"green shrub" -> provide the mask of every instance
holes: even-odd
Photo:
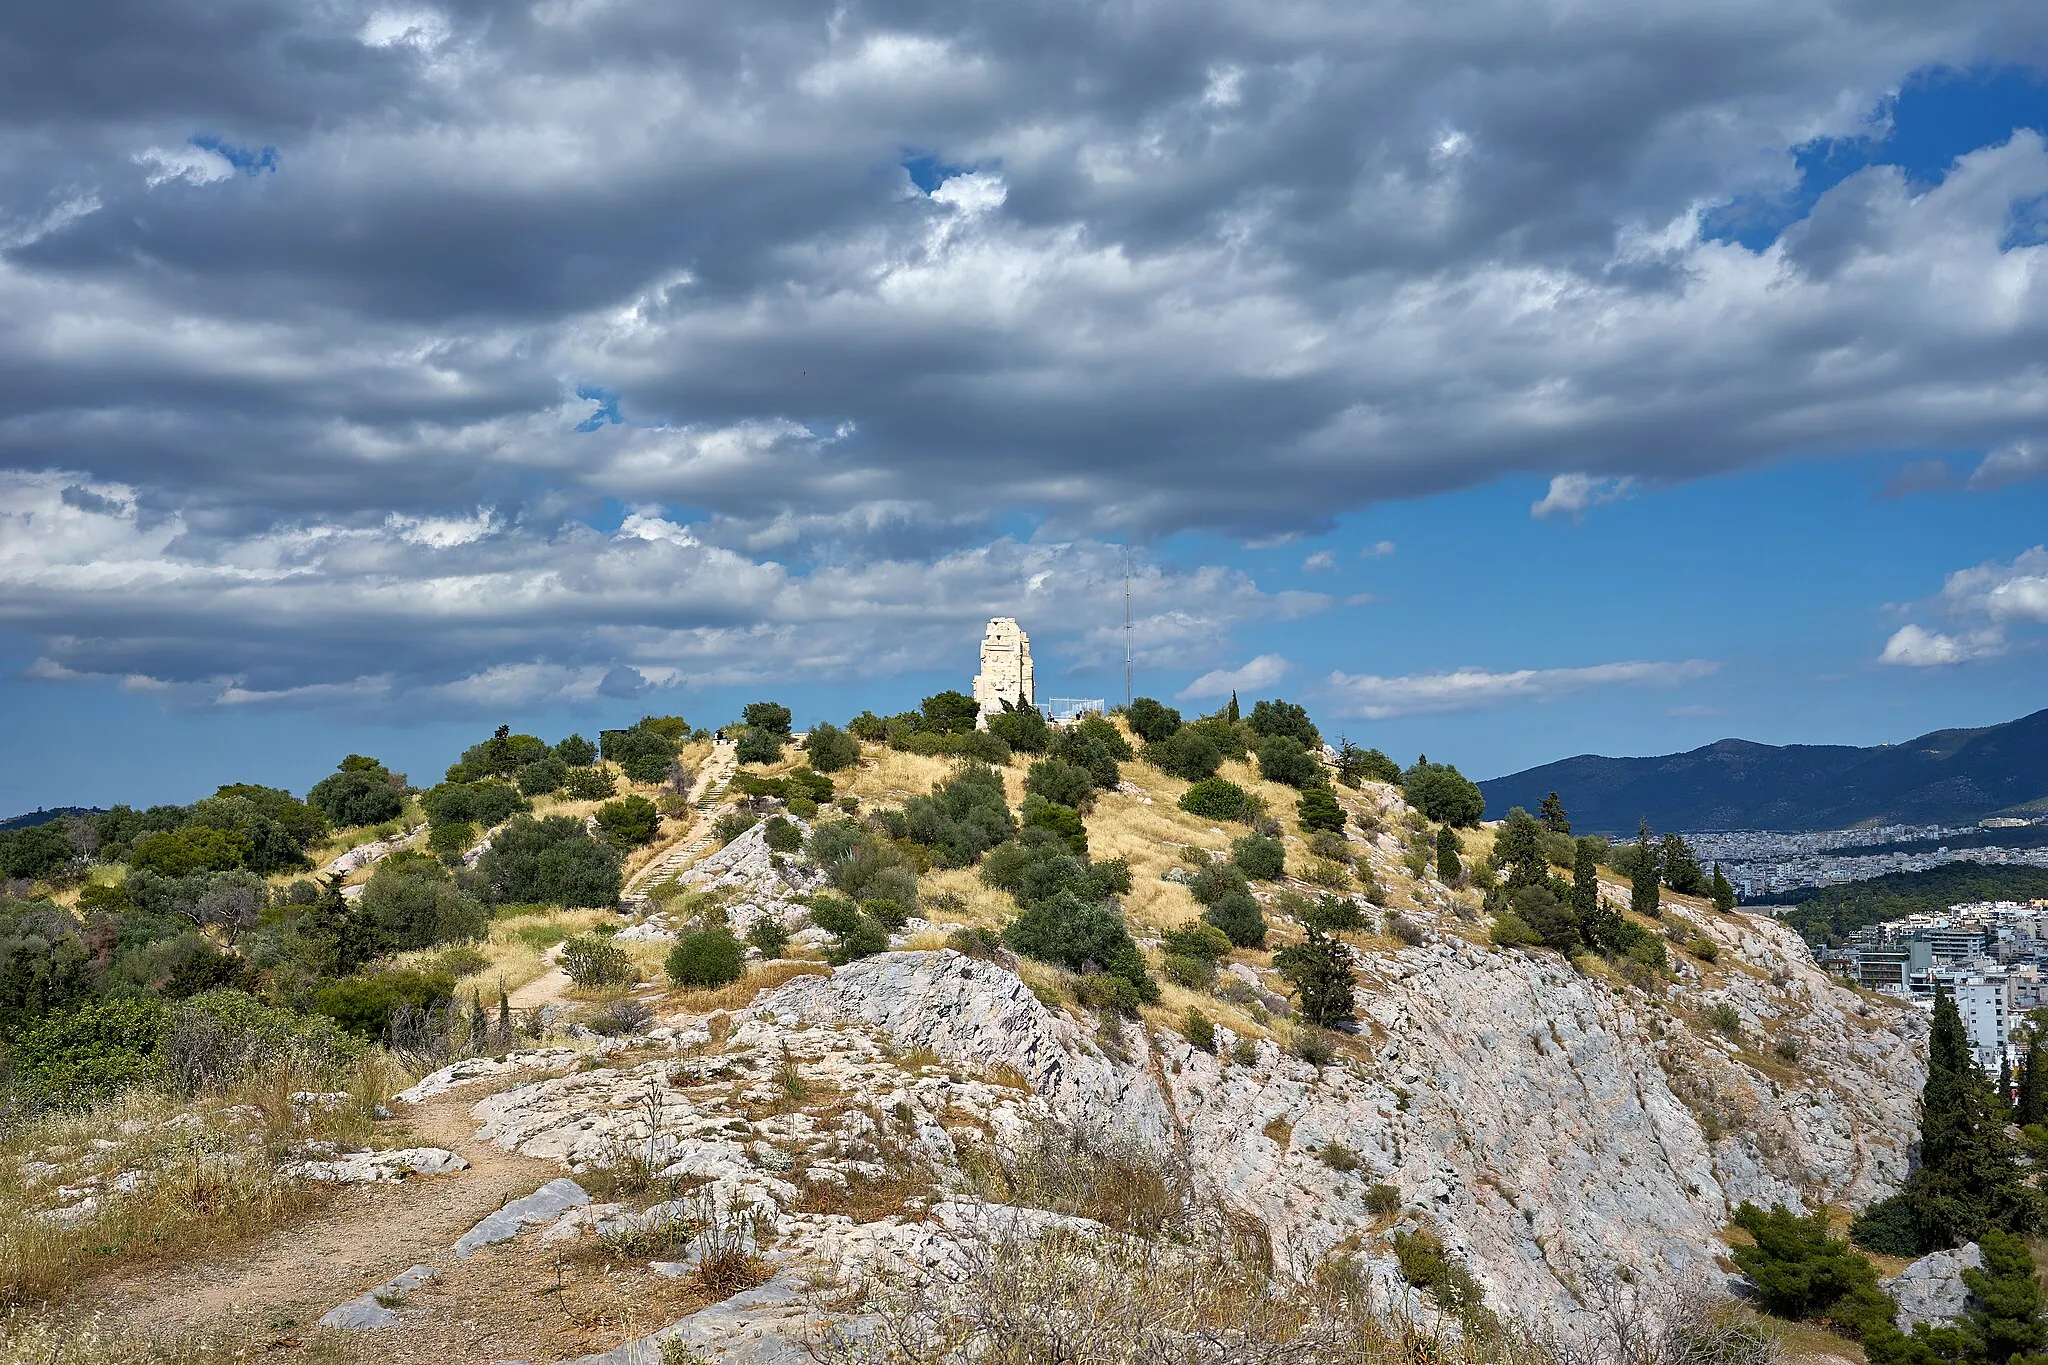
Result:
[[[1296,989],[1302,1018],[1313,1024],[1328,1028],[1350,1021],[1355,1015],[1355,979],[1349,950],[1342,942],[1310,928],[1304,942],[1288,945],[1273,956],[1276,969]]]
[[[947,947],[964,955],[985,960],[993,960],[998,957],[1002,948],[1001,935],[994,930],[981,926],[963,926],[952,931],[947,937]]]
[[[835,935],[835,942],[827,954],[827,961],[836,966],[886,951],[889,945],[889,931],[885,926],[861,911],[860,907],[842,897],[827,894],[812,897],[810,915],[813,925]]]
[[[1378,1216],[1388,1216],[1398,1213],[1401,1207],[1401,1195],[1397,1187],[1386,1183],[1375,1183],[1367,1188],[1362,1201],[1368,1211]]]
[[[1196,726],[1185,726],[1163,739],[1147,744],[1142,755],[1145,761],[1169,775],[1191,782],[1199,782],[1213,777],[1224,759],[1224,752],[1206,732]]]
[[[1213,905],[1227,895],[1248,891],[1248,879],[1244,870],[1233,861],[1213,860],[1205,863],[1187,882],[1190,893],[1200,904]]]
[[[1226,779],[1211,777],[1194,783],[1178,802],[1182,809],[1201,818],[1220,820],[1240,821],[1246,818],[1249,808],[1248,796],[1244,789]]]
[[[1302,897],[1289,904],[1289,913],[1306,927],[1312,927],[1327,933],[1359,930],[1366,927],[1367,919],[1365,914],[1353,899],[1324,893],[1311,902]]]
[[[988,850],[1014,837],[1018,827],[1007,805],[1002,776],[986,764],[969,761],[925,796],[914,797],[905,803],[900,814],[901,835],[932,850],[935,862],[944,867],[967,867]]]
[[[335,827],[366,826],[397,818],[404,809],[404,794],[383,765],[377,764],[375,770],[345,768],[316,783],[307,793],[306,804],[322,811]]]
[[[356,906],[371,918],[396,949],[404,950],[428,947],[438,943],[483,938],[489,916],[481,904],[458,889],[452,877],[432,858],[402,850],[381,862],[371,876]]]
[[[1005,943],[1015,952],[1081,972],[1093,969],[1121,978],[1129,984],[1138,1000],[1149,1003],[1158,999],[1158,991],[1145,966],[1143,956],[1131,939],[1121,916],[1104,904],[1085,902],[1071,890],[1062,890],[1047,898],[1028,904],[1005,932]]]
[[[1028,771],[1025,783],[1026,792],[1053,804],[1085,811],[1092,803],[1097,784],[1088,771],[1059,757],[1049,757],[1034,762]]]
[[[1205,921],[1193,921],[1176,929],[1168,930],[1163,936],[1163,946],[1168,954],[1199,958],[1213,963],[1227,956],[1234,946],[1224,931]]]
[[[603,805],[595,813],[595,820],[606,841],[614,848],[624,850],[640,846],[652,841],[659,827],[660,813],[654,803],[639,795],[628,795],[623,798]]]
[[[1206,990],[1215,983],[1217,976],[1216,960],[1208,957],[1170,953],[1163,959],[1162,970],[1167,979],[1185,988],[1193,990]]]
[[[386,1035],[392,1014],[402,1006],[423,1011],[448,1002],[454,979],[442,973],[408,969],[395,969],[359,976],[342,978],[325,983],[315,997],[315,1011],[333,1020],[343,1030],[362,1039],[378,1039]]]
[[[1214,1026],[1207,1016],[1194,1007],[1189,1007],[1182,1019],[1183,1033],[1190,1045],[1201,1051],[1214,1054],[1216,1048],[1217,1038]]]
[[[1832,1322],[1858,1338],[1880,1322],[1889,1327],[1893,1304],[1878,1288],[1873,1266],[1845,1242],[1830,1236],[1825,1212],[1801,1218],[1780,1204],[1765,1212],[1746,1200],[1730,1220],[1753,1237],[1753,1245],[1734,1248],[1731,1254],[1737,1266],[1755,1282],[1758,1302],[1768,1313],[1796,1320],[1815,1318]]]
[[[637,973],[624,950],[604,937],[593,934],[579,934],[565,941],[559,960],[565,973],[576,986],[587,988],[626,984],[636,979]]]
[[[665,965],[668,976],[677,986],[704,987],[723,985],[739,979],[745,970],[745,947],[722,925],[682,933],[668,951]]]
[[[1026,795],[1021,811],[1023,829],[1044,829],[1056,835],[1075,853],[1085,856],[1088,850],[1088,838],[1085,823],[1079,811],[1071,807],[1055,804],[1035,794]]]
[[[1285,863],[1285,849],[1281,840],[1254,833],[1243,836],[1233,841],[1231,859],[1246,877],[1256,880],[1275,880],[1283,875]]]
[[[790,938],[789,931],[780,920],[765,915],[755,921],[748,931],[747,942],[760,951],[764,959],[780,959],[786,952]]]
[[[1739,1009],[1730,1002],[1724,1001],[1716,1004],[1710,1015],[1712,1026],[1718,1031],[1731,1038],[1737,1037],[1742,1030],[1743,1020]]]
[[[1319,1027],[1297,1024],[1291,1029],[1289,1037],[1289,1050],[1291,1054],[1318,1067],[1328,1066],[1335,1058],[1335,1048],[1329,1034]]]
[[[1344,813],[1333,792],[1326,786],[1313,786],[1301,792],[1297,799],[1297,818],[1304,831],[1335,833],[1344,829],[1345,819]]]
[[[1125,718],[1132,731],[1149,744],[1162,742],[1182,728],[1182,718],[1180,712],[1149,697],[1137,697],[1125,709]]]
[[[987,732],[1007,744],[1009,748],[1019,753],[1042,754],[1051,746],[1052,733],[1042,714],[1033,707],[1012,708],[1006,701],[1004,711],[989,716]]]
[[[497,903],[547,903],[570,907],[606,908],[616,904],[620,892],[622,857],[617,850],[588,836],[582,821],[566,816],[550,816],[540,820],[517,815],[493,836],[491,845],[479,859],[477,870],[491,900]]]
[[[713,837],[720,846],[728,845],[759,823],[760,817],[752,812],[737,809],[722,812],[713,825]]]
[[[595,762],[598,756],[598,748],[579,734],[573,733],[554,745],[554,755],[570,768],[587,767]]]
[[[1357,1154],[1336,1138],[1332,1138],[1325,1141],[1319,1152],[1320,1159],[1331,1169],[1341,1173],[1355,1172],[1360,1164]]]
[[[606,800],[614,796],[617,790],[616,779],[610,771],[600,766],[572,767],[565,778],[563,790],[569,798],[579,800]]]
[[[1261,778],[1297,788],[1304,788],[1319,784],[1324,776],[1320,762],[1294,737],[1287,735],[1274,735],[1264,740],[1255,752]]]
[[[812,768],[820,773],[837,772],[856,765],[860,756],[859,743],[852,735],[828,723],[820,722],[807,733],[804,743],[804,753]]]
[[[659,783],[665,778],[687,728],[679,717],[658,718],[644,717],[629,728],[605,731],[600,732],[599,750],[604,758],[618,764],[629,780],[645,784]]]
[[[1498,946],[1513,948],[1542,946],[1543,937],[1512,911],[1504,911],[1495,918],[1490,931],[1491,942]]]
[[[1268,928],[1258,901],[1247,891],[1232,891],[1204,909],[1203,919],[1224,933],[1236,947],[1250,949],[1263,948]]]
[[[1397,1262],[1404,1278],[1412,1285],[1428,1294],[1444,1310],[1456,1314],[1481,1307],[1484,1293],[1468,1270],[1452,1256],[1435,1233],[1425,1228],[1410,1232],[1395,1232],[1393,1241]]]
[[[131,850],[128,861],[132,867],[175,877],[201,871],[239,868],[253,850],[252,842],[238,831],[189,825],[178,830],[153,834],[138,840]]]
[[[784,740],[782,734],[762,729],[750,727],[741,730],[735,749],[735,758],[738,763],[764,765],[779,762],[783,756]]]
[[[771,851],[785,854],[796,853],[801,849],[804,837],[801,829],[791,821],[779,815],[770,817],[765,823],[764,840]]]
[[[1451,765],[1431,764],[1424,756],[1401,776],[1401,786],[1408,803],[1430,821],[1464,827],[1476,826],[1484,810],[1484,798],[1478,787]]]
[[[437,825],[466,823],[487,829],[502,823],[518,812],[528,809],[529,804],[510,783],[496,780],[481,780],[472,782],[444,782],[428,790],[421,800],[430,822]]]
[[[1711,964],[1718,960],[1719,946],[1715,940],[1702,936],[1694,936],[1687,941],[1686,946],[1687,951],[1699,960]]]
[[[551,753],[546,756],[520,767],[515,775],[517,787],[522,795],[530,797],[551,794],[561,788],[569,773],[569,765]]]

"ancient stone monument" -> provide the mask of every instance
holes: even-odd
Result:
[[[1006,702],[1017,707],[1034,705],[1034,671],[1028,636],[1013,618],[1000,617],[989,620],[981,646],[980,669],[973,682],[973,696],[980,709],[978,728],[986,728],[987,718],[1004,710]]]

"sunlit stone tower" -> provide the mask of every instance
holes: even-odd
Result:
[[[978,728],[986,728],[987,718],[1002,711],[1006,702],[1021,707],[1034,705],[1034,671],[1028,636],[1013,618],[1000,617],[989,620],[981,646],[980,669],[973,682],[973,696],[980,709]]]

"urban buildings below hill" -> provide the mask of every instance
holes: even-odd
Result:
[[[1917,914],[1853,931],[1842,946],[1821,951],[1816,960],[1829,972],[1881,993],[1906,997],[1930,1006],[1938,989],[1953,993],[1978,1065],[1995,1074],[2003,1063],[2015,1061],[2010,1027],[2032,1010],[2048,1006],[2043,970],[2048,968],[2048,900],[1959,903],[1942,912]]]
[[[1740,895],[1749,900],[1799,887],[1838,885],[1899,872],[1923,871],[1958,861],[2048,867],[2048,822],[2003,819],[1964,826],[1891,826],[1808,833],[1737,831],[1689,833],[1685,836],[1703,862],[1718,863]]]

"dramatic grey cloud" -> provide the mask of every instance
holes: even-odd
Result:
[[[1124,4],[573,0],[507,5],[82,0],[29,10],[0,31],[0,469],[9,469],[0,620],[36,640],[46,676],[120,676],[249,705],[608,694],[672,680],[885,671],[909,661],[930,633],[1044,590],[1070,603],[1107,588],[1115,547],[1194,527],[1264,541],[1323,529],[1348,508],[1525,473],[1558,478],[1542,509],[1576,513],[1617,489],[1851,449],[2042,449],[2037,373],[2048,351],[2039,245],[2009,241],[2013,207],[2048,193],[2048,153],[2032,133],[1973,154],[1925,193],[1880,166],[1849,177],[1764,252],[1701,236],[1716,206],[1787,190],[1795,143],[1850,130],[1912,70],[2041,52],[2048,13],[2016,0],[1901,7],[1862,0],[1478,2],[1448,7],[1310,0]],[[1321,609],[1321,598],[1267,594],[1238,572],[1157,567],[1141,645],[1156,659],[1221,666],[1235,622]],[[1119,631],[1074,625],[1059,642],[1078,662],[1122,655]],[[894,622],[881,650],[859,633]]]

